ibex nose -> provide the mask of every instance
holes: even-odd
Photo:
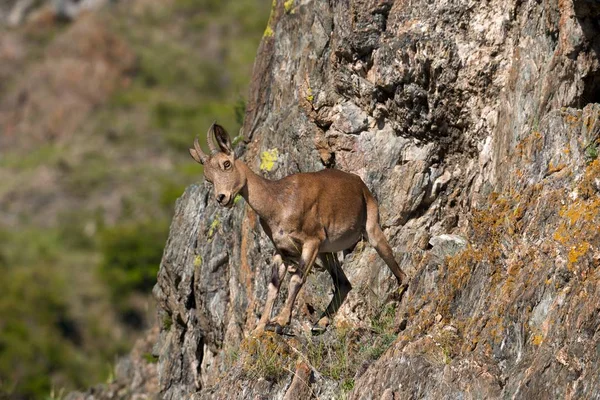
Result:
[[[220,203],[222,203],[225,198],[225,195],[223,194],[219,194],[217,197],[217,201]]]

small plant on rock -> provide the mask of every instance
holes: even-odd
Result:
[[[598,147],[596,143],[592,142],[585,147],[585,159],[587,164],[591,163],[598,158]]]

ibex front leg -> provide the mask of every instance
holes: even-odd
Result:
[[[282,257],[277,253],[273,258],[273,262],[271,278],[269,283],[267,297],[264,309],[258,324],[253,333],[258,333],[263,332],[267,324],[270,320],[274,304],[279,292],[281,282],[285,276],[286,270],[286,266],[283,262]]]
[[[290,280],[288,291],[288,296],[285,304],[278,316],[274,319],[272,323],[268,324],[266,329],[281,333],[283,332],[283,327],[288,325],[290,323],[292,312],[296,298],[304,282],[314,263],[317,256],[320,243],[319,241],[312,241],[310,242],[305,242],[302,248],[302,255],[298,267],[292,273]]]

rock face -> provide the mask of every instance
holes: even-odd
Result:
[[[273,249],[252,210],[242,201],[230,210],[218,208],[209,185],[191,186],[179,200],[154,293],[159,302],[161,329],[156,351],[161,398],[329,398],[344,394],[354,399],[443,398],[592,398],[600,392],[598,345],[600,341],[598,266],[600,262],[600,163],[597,159],[600,119],[600,3],[591,0],[351,1],[295,1],[276,1],[257,58],[239,155],[256,171],[273,180],[292,173],[334,167],[360,175],[379,200],[382,225],[403,269],[412,277],[409,289],[400,301],[390,272],[368,244],[360,243],[344,260],[344,268],[354,288],[325,336],[313,339],[305,331],[330,299],[331,280],[324,272],[314,272],[300,294],[293,324],[296,337],[248,336],[258,321],[265,300]]]

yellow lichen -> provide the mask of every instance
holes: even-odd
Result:
[[[588,242],[582,242],[575,246],[571,247],[571,248],[568,255],[568,259],[569,267],[571,267],[578,262],[581,257],[583,256],[590,250],[591,246]]]
[[[565,117],[564,115],[565,122],[566,122],[572,127],[579,127],[581,121],[582,112],[578,110],[573,113],[572,111],[565,111]]]
[[[586,276],[585,266],[596,249],[599,238],[598,224],[600,224],[600,198],[597,194],[596,180],[600,173],[600,163],[596,160],[587,166],[584,176],[575,189],[578,196],[573,199],[563,196],[563,205],[559,212],[561,220],[553,235],[553,239],[563,246],[567,260],[567,267],[572,271],[577,270]]]
[[[553,162],[550,162],[548,166],[547,173],[549,175],[559,172],[565,168],[567,166],[563,163],[560,163],[556,165],[555,166]]]
[[[293,10],[294,4],[294,0],[288,0],[284,2],[284,10],[286,14],[293,14],[294,12],[294,8]]]
[[[314,101],[314,96],[312,90],[310,86],[308,86],[306,91],[306,95],[305,97],[308,102],[311,103]]]
[[[218,216],[216,216],[214,220],[211,223],[210,228],[209,226],[208,237],[209,239],[213,237],[220,225],[220,221]]]
[[[600,178],[600,159],[596,158],[590,163],[586,169],[584,176],[580,184],[578,189],[582,196],[587,199],[593,197],[597,195],[598,189],[598,181]]]
[[[276,0],[273,0],[272,5],[271,12],[268,20],[267,25],[263,34],[263,37],[271,37],[275,34],[274,33],[272,26],[275,15],[276,10],[277,2]]]
[[[261,160],[260,169],[264,171],[271,171],[273,168],[279,156],[278,149],[274,148],[263,152],[261,154]]]
[[[275,34],[274,33],[270,25],[267,25],[263,34],[263,37],[271,37]]]
[[[492,193],[488,198],[485,207],[473,211],[468,234],[470,244],[464,251],[445,260],[439,269],[440,285],[440,294],[429,300],[436,303],[433,313],[408,309],[410,317],[418,323],[420,331],[431,334],[431,323],[426,322],[437,314],[441,314],[444,322],[450,321],[455,327],[458,320],[463,322],[460,332],[464,334],[464,344],[461,351],[472,351],[476,347],[482,352],[491,351],[504,339],[512,321],[521,317],[526,321],[532,312],[531,304],[525,307],[518,301],[519,297],[540,285],[551,285],[553,278],[540,279],[540,272],[556,259],[556,268],[563,263],[582,280],[597,279],[600,274],[596,269],[592,268],[600,257],[600,232],[597,228],[600,223],[600,198],[599,193],[600,161],[594,160],[589,163],[581,180],[573,187],[554,185],[568,177],[567,171],[577,172],[576,166],[566,161],[565,157],[572,153],[569,147],[562,152],[561,157],[548,164],[548,173],[563,171],[559,174],[534,185],[522,181],[528,174],[527,170],[516,170],[517,183],[501,193]],[[474,318],[464,307],[465,296],[473,296],[470,286],[477,284],[473,277],[488,280],[483,285],[489,293],[481,301],[485,309],[486,319]],[[537,157],[536,153],[542,149],[544,138],[540,130],[535,130],[519,144],[517,150],[523,157]],[[541,346],[545,340],[545,331],[535,330],[529,335],[529,342],[534,346]],[[557,323],[549,316],[545,321],[551,325]],[[548,232],[548,227],[554,227],[554,231]],[[414,330],[410,333],[420,333]]]
[[[541,334],[537,334],[533,336],[531,340],[531,343],[536,346],[540,346],[543,343],[544,339],[543,335]]]

